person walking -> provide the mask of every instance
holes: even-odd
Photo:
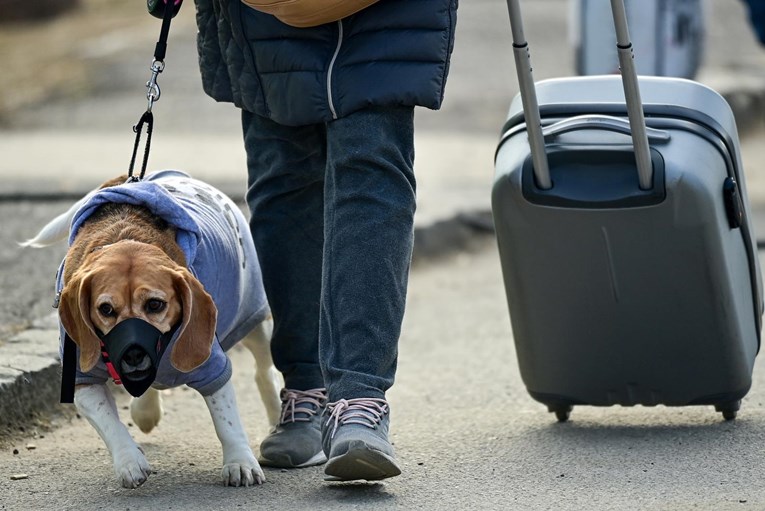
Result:
[[[260,462],[266,466],[289,468],[326,464],[325,473],[333,480],[377,480],[401,474],[389,437],[390,409],[385,393],[394,383],[413,244],[416,183],[414,169],[414,107],[441,108],[454,40],[458,0],[381,0],[339,20],[308,27],[295,27],[237,0],[196,0],[200,65],[204,91],[218,101],[232,102],[241,110],[244,144],[247,153],[250,224],[262,269],[265,288],[274,318],[272,349],[274,362],[284,377],[281,420],[260,445]]]

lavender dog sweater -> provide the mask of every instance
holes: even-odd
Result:
[[[205,363],[189,373],[183,373],[173,368],[169,360],[172,346],[177,340],[175,335],[160,361],[153,388],[168,388],[186,384],[205,395],[213,394],[231,378],[231,363],[225,352],[268,316],[269,311],[256,252],[247,221],[237,206],[220,191],[179,171],[165,170],[148,175],[141,181],[93,191],[75,214],[71,224],[69,241],[71,245],[80,227],[101,205],[109,203],[123,203],[143,206],[166,221],[177,229],[176,241],[184,252],[189,270],[202,284],[213,300],[218,309],[216,336],[211,355]],[[110,377],[102,359],[98,363],[89,373],[81,373],[78,362],[76,384],[105,383]],[[63,275],[64,261],[59,269],[55,287],[59,293],[64,288]],[[63,352],[64,328],[60,325],[60,351]]]

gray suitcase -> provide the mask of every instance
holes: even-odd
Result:
[[[562,421],[568,418],[573,405],[714,405],[726,419],[733,419],[751,385],[754,360],[759,348],[763,304],[761,276],[753,237],[735,122],[729,106],[718,93],[700,84],[679,78],[636,77],[621,0],[612,0],[623,75],[564,78],[533,83],[517,0],[508,0],[521,94],[513,100],[496,155],[492,205],[506,293],[521,376],[531,396],[542,403]]]

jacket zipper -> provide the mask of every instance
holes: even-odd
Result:
[[[326,83],[328,104],[334,121],[338,118],[334,105],[332,93],[332,74],[334,66],[343,42],[343,27],[342,20],[337,20],[338,28],[338,39],[335,51],[330,62],[327,74],[327,79]]]

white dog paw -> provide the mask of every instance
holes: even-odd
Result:
[[[148,478],[151,472],[150,466],[140,448],[136,447],[128,450],[123,450],[114,454],[114,471],[123,488],[135,489],[142,485]]]
[[[224,486],[235,486],[233,487],[259,485],[265,483],[265,476],[257,460],[253,457],[246,457],[248,458],[231,460],[225,464],[222,470],[222,481]]]

